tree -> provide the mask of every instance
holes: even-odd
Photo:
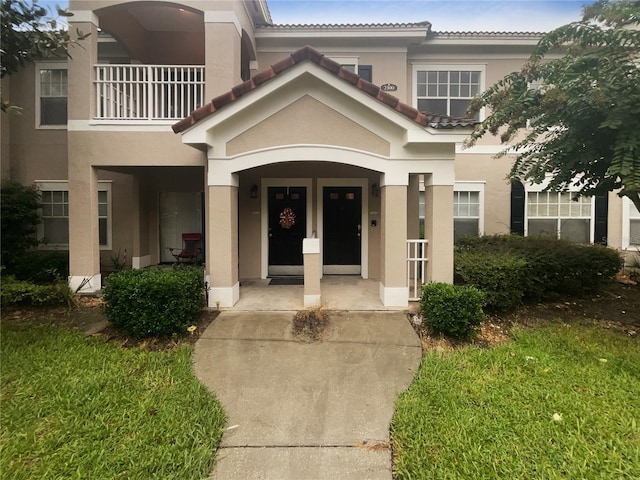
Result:
[[[487,133],[500,136],[502,143],[510,145],[497,156],[516,154],[510,174],[511,178],[539,183],[549,178],[549,190],[560,191],[573,184],[579,188],[577,195],[593,195],[618,190],[620,196],[626,196],[640,209],[640,91],[640,0],[600,0],[583,9],[582,20],[558,28],[544,35],[520,71],[509,74],[473,100],[467,113],[474,115],[486,106],[491,112],[475,129],[467,143],[469,147]]]
[[[77,39],[73,39],[64,25],[55,16],[49,16],[45,8],[37,4],[37,0],[2,0],[0,12],[1,24],[0,50],[1,54],[0,69],[0,78],[10,75],[26,64],[38,59],[56,57],[69,56],[68,47],[87,37],[80,30],[76,31]],[[69,17],[74,14],[56,6],[57,17]],[[1,107],[4,113],[11,108],[9,100],[2,98]]]
[[[32,247],[39,245],[36,236],[37,226],[40,221],[38,210],[41,206],[40,201],[40,191],[34,186],[24,186],[14,181],[4,181],[0,189],[1,210],[0,214],[1,226],[1,265],[12,266],[14,260]]]

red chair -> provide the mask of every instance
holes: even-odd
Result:
[[[183,233],[182,236],[183,245],[182,249],[169,247],[169,250],[176,260],[176,264],[190,263],[195,264],[201,263],[201,255],[202,249],[201,247],[202,233]]]

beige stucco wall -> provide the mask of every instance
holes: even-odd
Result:
[[[316,145],[320,144],[341,146],[388,156],[390,152],[390,143],[365,128],[310,96],[306,95],[288,106],[229,141],[226,146],[227,155],[231,156],[250,151],[270,147],[284,145],[307,144]]]
[[[456,181],[470,181],[485,182],[484,187],[484,233],[488,235],[510,233],[510,183],[507,177],[512,162],[511,158],[504,158],[496,159],[491,155],[465,154],[457,154],[455,162]]]
[[[298,48],[302,48],[307,44],[317,49],[328,58],[335,58],[338,62],[340,58],[357,58],[358,65],[372,65],[372,83],[379,85],[390,83],[397,86],[398,90],[391,93],[402,101],[406,102],[410,95],[407,85],[407,52],[398,50],[393,51],[377,52],[359,48],[352,51],[336,50],[323,44],[323,39],[307,39],[295,46],[277,52],[260,50],[259,41],[257,54],[258,70],[262,71],[269,68],[269,66],[281,60]]]
[[[103,131],[69,131],[69,141],[74,143],[83,162],[88,162],[95,166],[204,166],[206,158],[203,152],[183,145],[180,136],[169,132]]]
[[[3,149],[2,153],[3,179],[10,164],[10,172],[11,178],[22,183],[30,183],[36,180],[62,180],[67,178],[67,134],[66,129],[36,129],[35,109],[36,105],[36,66],[31,64],[26,66],[18,72],[3,80],[3,86],[10,82],[9,94],[12,104],[21,107],[21,114],[8,114],[2,113],[2,141]]]

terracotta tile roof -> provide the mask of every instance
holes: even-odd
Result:
[[[339,23],[335,24],[264,24],[256,25],[257,28],[261,28],[275,30],[302,29],[310,29],[314,30],[323,29],[373,29],[377,28],[382,29],[394,28],[398,29],[409,28],[431,28],[432,24],[427,21],[420,21],[422,22],[402,23],[357,23],[343,24]]]
[[[317,50],[308,45],[295,51],[287,57],[280,61],[241,84],[235,86],[229,91],[216,97],[210,102],[192,112],[189,116],[173,125],[172,128],[175,133],[183,132],[205,118],[275,77],[284,71],[303,61],[308,60],[313,62],[394,110],[424,127],[439,129],[447,129],[471,127],[477,123],[475,120],[438,115],[420,111],[402,102],[398,98],[383,91],[379,87],[344,68],[338,63],[326,57]]]
[[[545,32],[521,32],[505,31],[501,32],[489,31],[432,31],[428,34],[430,38],[440,37],[479,38],[503,38],[508,37],[512,38],[533,37],[537,38],[543,36]]]

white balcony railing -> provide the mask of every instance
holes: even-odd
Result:
[[[204,95],[204,66],[133,65],[96,65],[96,120],[131,121],[179,120],[187,116],[194,110],[203,105]]]
[[[428,260],[427,252],[429,241],[424,239],[407,239],[407,284],[409,287],[409,301],[419,301],[422,294],[422,286],[427,282],[426,273],[426,268]]]

